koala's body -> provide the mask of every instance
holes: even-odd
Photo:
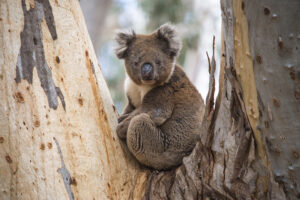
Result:
[[[117,40],[119,47],[115,50],[118,57],[125,60],[126,72],[125,89],[128,100],[128,104],[119,119],[119,123],[117,127],[117,133],[120,138],[126,139],[127,145],[132,154],[144,165],[157,169],[167,169],[181,164],[182,158],[191,152],[199,138],[199,131],[204,111],[204,104],[201,96],[180,67],[174,63],[180,49],[180,40],[176,37],[176,32],[172,26],[167,24],[162,26],[156,31],[149,35],[136,35],[133,31],[128,33],[118,33]]]

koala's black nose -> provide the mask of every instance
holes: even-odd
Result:
[[[151,64],[147,63],[145,63],[142,67],[141,73],[143,81],[144,80],[153,80],[153,68]]]

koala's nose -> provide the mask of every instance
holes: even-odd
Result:
[[[151,64],[147,63],[145,63],[142,67],[141,73],[143,81],[144,80],[153,80],[153,68]]]

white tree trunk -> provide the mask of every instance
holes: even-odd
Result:
[[[53,0],[0,0],[0,199],[127,199],[136,195],[142,195],[142,191],[132,192],[132,187],[143,180],[143,174],[139,174],[141,179],[137,180],[138,166],[136,162],[132,160],[121,145],[115,133],[115,129],[117,122],[117,114],[91,44],[78,1]]]

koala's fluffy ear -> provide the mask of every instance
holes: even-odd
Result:
[[[181,48],[181,42],[180,37],[179,39],[176,29],[175,31],[175,27],[167,23],[161,26],[157,29],[156,34],[157,38],[162,39],[168,42],[170,55],[172,56],[176,56],[178,55]]]
[[[125,55],[128,48],[131,43],[135,40],[136,36],[136,35],[133,29],[129,31],[119,31],[117,34],[115,39],[118,45],[117,46],[115,49],[115,53],[119,59],[121,59],[125,58]]]

